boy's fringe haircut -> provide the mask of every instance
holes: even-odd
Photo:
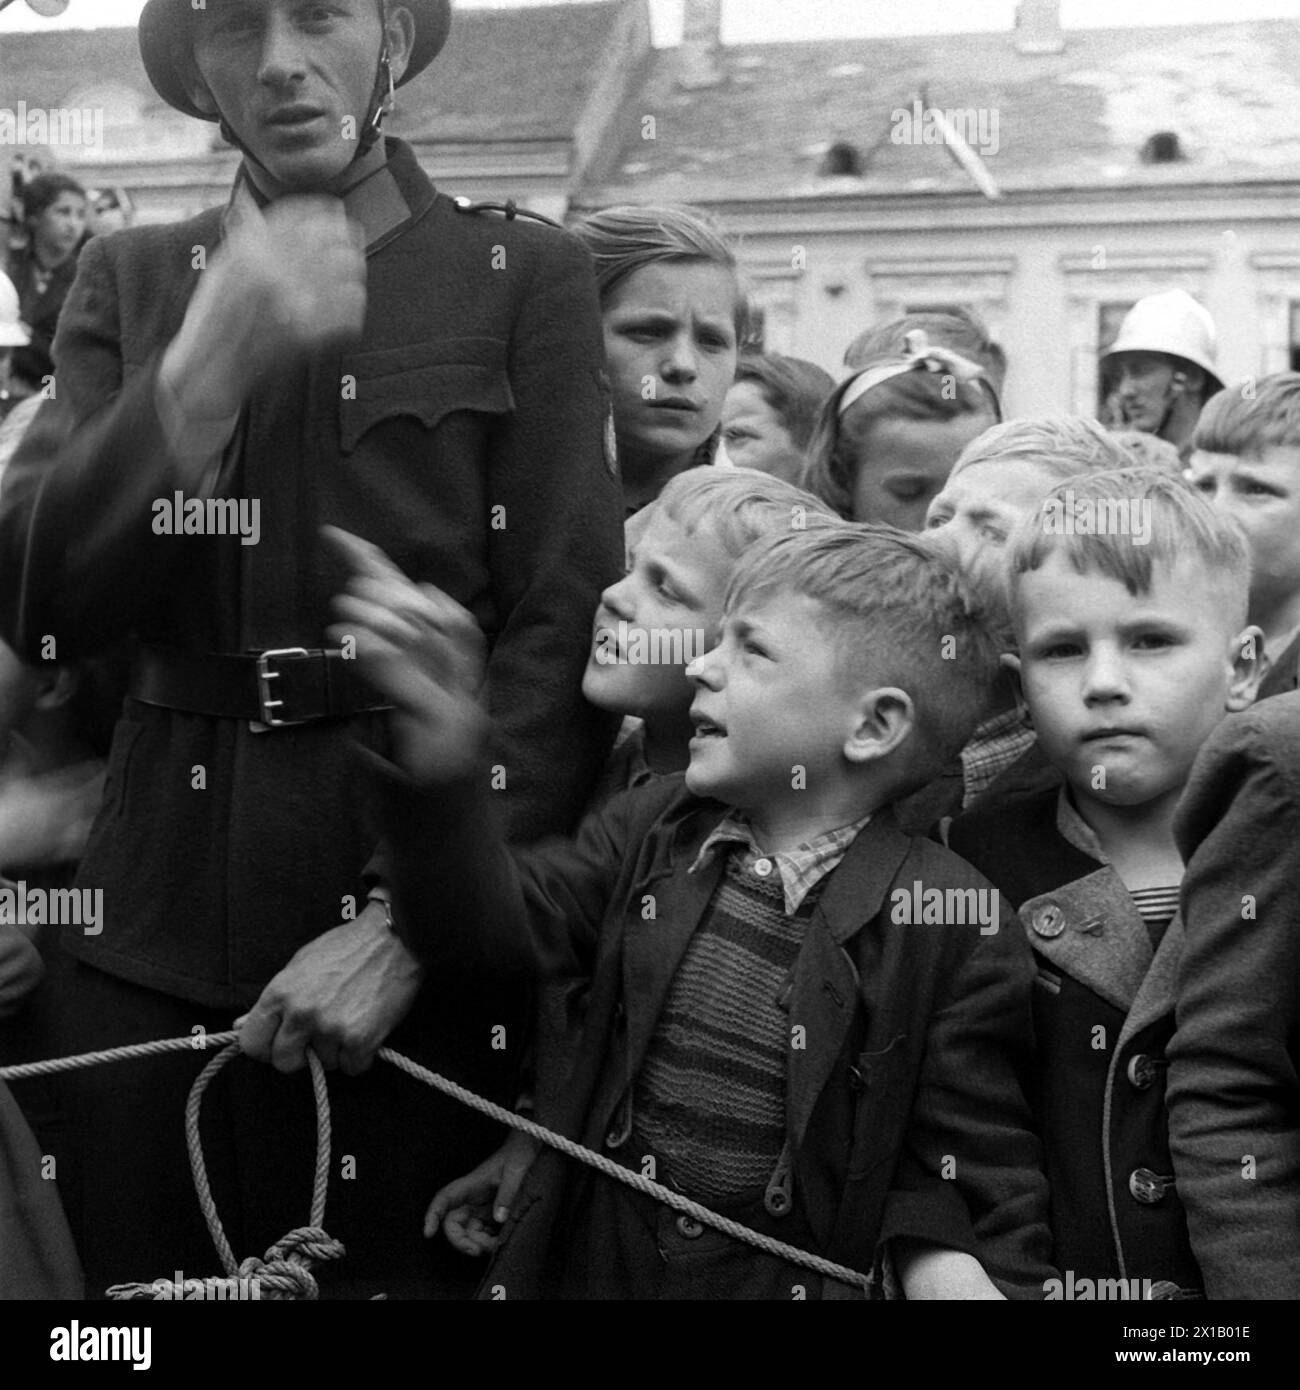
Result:
[[[1195,450],[1239,456],[1259,454],[1271,447],[1300,447],[1300,372],[1281,372],[1253,383],[1253,390],[1245,383],[1216,393],[1201,412],[1193,437],[1192,446]]]
[[[969,443],[954,464],[950,477],[954,478],[965,469],[981,462],[1020,460],[1042,467],[1059,482],[1083,474],[1133,467],[1135,461],[1133,456],[1116,437],[1095,420],[1083,416],[1063,415],[1021,418],[994,425]]]
[[[690,534],[706,525],[731,558],[738,559],[755,543],[776,533],[805,529],[810,524],[836,520],[833,512],[819,499],[800,488],[757,469],[704,467],[689,469],[672,477],[660,494],[654,505]]]
[[[1099,573],[1123,583],[1132,597],[1149,593],[1156,563],[1170,568],[1183,558],[1194,558],[1205,571],[1219,576],[1232,586],[1234,604],[1239,597],[1241,621],[1245,621],[1250,575],[1250,555],[1242,532],[1184,479],[1144,467],[1132,467],[1075,478],[1052,489],[1036,511],[1019,522],[1008,542],[1012,613],[1017,612],[1018,576],[1040,568],[1051,554],[1063,553],[1077,574]],[[1132,534],[1071,534],[1048,528],[1047,519],[1053,502],[1060,516],[1081,504],[1101,504],[1093,510],[1103,515],[1110,503],[1150,502],[1151,528],[1149,543],[1135,544]]]
[[[753,314],[733,243],[709,214],[685,204],[629,205],[610,206],[580,218],[569,227],[593,256],[599,297],[602,306],[615,288],[638,270],[655,263],[708,262],[729,271],[737,287],[734,323],[738,344],[742,349],[753,337]]]
[[[986,414],[991,423],[995,419],[994,408],[986,391],[977,382],[958,382],[953,390],[951,376],[917,369],[888,379],[869,389],[841,418],[839,403],[853,378],[846,378],[823,405],[809,450],[809,464],[805,482],[846,520],[852,516],[857,473],[873,466],[868,435],[882,419],[944,423],[968,416]]]
[[[986,624],[962,576],[944,553],[925,538],[887,525],[840,523],[773,538],[751,549],[731,576],[724,608],[785,590],[821,604],[834,635],[838,666],[854,684],[899,687],[911,696],[917,714],[910,765],[892,794],[901,796],[931,780],[962,748],[985,712],[999,667],[1000,646]]]

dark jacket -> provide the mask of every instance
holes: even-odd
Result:
[[[795,965],[788,1005],[791,1023],[805,1026],[807,1049],[791,1048],[787,1079],[788,1138],[794,1153],[794,1195],[823,1256],[871,1272],[885,1240],[906,1235],[972,1253],[1013,1296],[1040,1297],[1047,1277],[1046,1189],[1016,1069],[1028,1062],[1030,957],[1021,940],[1005,931],[982,936],[978,925],[923,926],[891,921],[895,890],[910,896],[914,886],[988,889],[984,880],[939,845],[902,836],[883,812],[868,824],[824,886]],[[492,834],[472,794],[425,796],[397,782],[388,793],[398,903],[411,945],[444,972],[478,973],[508,961],[556,976],[592,977],[583,1043],[556,1127],[599,1151],[643,1061],[676,971],[725,869],[721,856],[695,874],[685,872],[726,809],[688,794],[679,775],[619,795],[584,822],[575,841],[549,841],[511,858]],[[552,1242],[562,1241],[567,1161],[548,1149],[532,1167],[487,1284],[505,1284],[512,1299],[550,1291]]]
[[[1202,750],[1178,809],[1175,832],[1188,866],[1182,890],[1187,935],[1178,979],[1177,1030],[1170,1048],[1169,1102],[1171,1146],[1192,1239],[1210,1298],[1300,1299],[1300,693],[1278,695],[1224,721]]]
[[[267,376],[252,393],[242,417],[242,445],[218,484],[223,495],[260,500],[262,539],[154,535],[152,504],[179,486],[154,402],[160,352],[178,331],[202,264],[221,242],[221,210],[172,226],[134,228],[89,242],[59,327],[57,399],[43,407],[7,474],[0,514],[0,631],[24,656],[37,657],[52,636],[59,660],[100,649],[127,632],[192,653],[324,646],[331,599],[347,577],[319,540],[320,525],[333,522],[374,542],[414,579],[436,584],[475,613],[491,644],[488,678],[510,833],[523,840],[568,827],[579,815],[614,730],[579,694],[598,594],[621,571],[620,493],[602,443],[609,402],[590,258],[571,236],[531,222],[462,212],[428,183],[407,146],[389,140],[389,169],[411,216],[368,247],[366,323],[361,341]],[[382,746],[383,716],[356,717],[255,734],[242,721],[189,714],[128,701],[110,754],[105,804],[91,838],[79,882],[104,889],[104,931],[71,942],[80,957],[115,975],[213,1007],[245,1008],[301,945],[339,922],[349,901],[364,897],[363,869],[377,845],[361,813],[353,741]]]
[[[1260,700],[1279,694],[1293,692],[1300,686],[1300,633],[1270,662],[1269,668],[1257,692],[1256,699]]]
[[[1166,1050],[1174,1024],[1174,983],[1183,932],[1178,916],[1170,923],[1153,957],[1149,932],[1115,870],[1067,839],[1058,827],[1059,791],[1047,791],[1001,807],[956,818],[947,843],[995,882],[1018,912],[1038,965],[1033,998],[1037,1054],[1033,1098],[1046,1153],[1056,1264],[1079,1279],[1150,1280],[1157,1296],[1201,1287],[1170,1158],[1165,1100]]]
[[[933,780],[897,804],[895,808],[900,830],[909,835],[928,835],[947,819],[978,811],[987,813],[1006,802],[1017,800],[1026,795],[1060,787],[1061,776],[1042,754],[1036,740],[1012,765],[999,774],[993,783],[975,797],[964,813],[963,806],[965,788],[964,769],[960,757],[956,758]]]
[[[51,349],[60,316],[77,272],[77,255],[70,257],[52,271],[43,290],[38,288],[37,263],[33,249],[30,245],[14,257],[8,269],[8,273],[19,295],[19,317],[32,330],[29,345],[14,349],[14,367],[37,384],[54,371]]]
[[[80,1267],[55,1183],[47,1180],[41,1151],[21,1110],[5,1082],[0,1079],[0,1252],[0,1301],[20,1299],[79,1299],[85,1296]],[[0,922],[0,1024],[6,1023],[41,979],[42,967],[39,951],[16,926]],[[4,1028],[0,1025],[0,1066],[15,1060],[7,1048]]]

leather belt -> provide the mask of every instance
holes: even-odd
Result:
[[[143,703],[201,715],[248,720],[255,732],[392,708],[360,677],[355,659],[345,658],[340,650],[291,647],[244,654],[209,654],[145,645],[138,653],[130,684],[130,695]]]

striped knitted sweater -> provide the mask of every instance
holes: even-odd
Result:
[[[773,1172],[785,1139],[786,1061],[791,1043],[788,1015],[779,1002],[822,885],[811,889],[793,916],[787,915],[780,874],[760,875],[745,864],[753,857],[733,851],[724,876],[677,971],[634,1090],[637,1152],[652,1152],[667,1169],[658,1173],[694,1198],[718,1205],[734,1205],[761,1196]]]

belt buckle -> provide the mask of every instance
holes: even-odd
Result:
[[[256,656],[256,669],[259,707],[262,719],[249,721],[250,731],[257,733],[288,726],[300,725],[309,721],[302,719],[294,719],[278,716],[274,711],[283,706],[283,701],[273,697],[270,682],[280,677],[282,673],[271,669],[271,659],[292,656],[310,657],[311,653],[303,647],[288,647],[263,651]]]

